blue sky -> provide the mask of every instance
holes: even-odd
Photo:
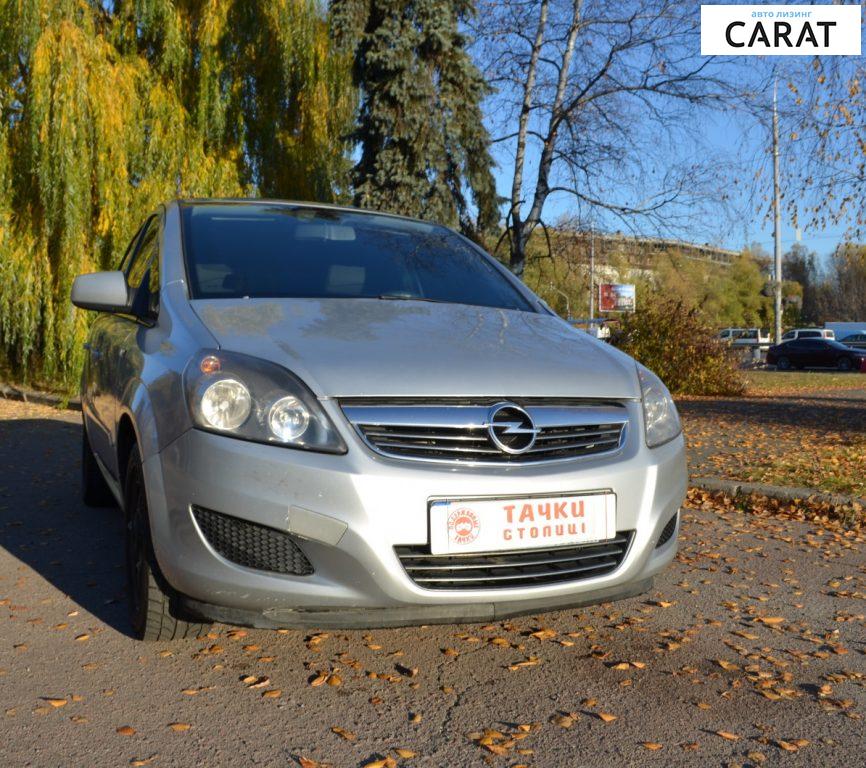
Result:
[[[749,124],[743,117],[703,113],[700,129],[706,143],[721,158],[727,158],[733,163],[743,166],[744,173],[756,173],[761,166],[762,173],[753,190],[742,189],[734,201],[734,206],[743,212],[732,220],[720,218],[703,230],[694,226],[683,229],[674,228],[672,234],[684,240],[696,242],[708,242],[736,250],[757,242],[769,253],[773,253],[773,222],[765,207],[762,211],[756,210],[762,203],[751,198],[753,193],[769,197],[772,193],[771,137],[765,128],[754,123]],[[801,228],[799,242],[822,257],[828,255],[844,237],[845,231],[852,222],[848,221],[822,230]],[[497,187],[500,194],[507,197],[511,189],[513,149],[509,146],[495,150]],[[574,201],[569,195],[552,195],[545,208],[545,221],[552,221],[573,211]],[[783,251],[787,251],[797,241],[797,233],[783,206],[782,227]],[[796,149],[789,142],[784,120],[780,125],[783,184],[785,173],[785,153]],[[619,229],[618,223],[609,222],[607,229]],[[531,167],[533,174],[537,166],[532,163]]]
[[[646,234],[663,234],[694,242],[708,242],[737,250],[754,242],[771,254],[773,249],[773,222],[769,214],[769,203],[772,193],[771,136],[768,128],[746,114],[696,111],[694,133],[700,138],[691,146],[685,144],[669,148],[670,164],[689,156],[704,165],[717,163],[719,168],[719,186],[730,195],[730,206],[726,214],[715,215],[711,204],[707,214],[697,217],[698,221],[683,225],[669,224],[667,232],[651,231],[643,224],[640,230]],[[849,219],[822,230],[803,227],[799,232],[799,242],[825,258],[843,238],[854,220]],[[747,62],[740,56],[729,68],[732,80],[743,76],[743,64],[751,68],[757,78],[768,75],[774,65],[798,68],[798,78],[809,79],[811,72],[801,66],[809,60],[798,57],[782,62],[779,58],[749,57]],[[494,147],[494,156],[499,166],[496,171],[498,192],[505,197],[510,196],[514,146],[510,141]],[[785,189],[786,172],[795,157],[801,158],[805,148],[790,141],[790,134],[794,127],[783,115],[780,125],[782,153],[782,184]],[[544,221],[550,223],[575,212],[573,197],[561,194],[549,198],[544,211]],[[798,234],[783,206],[782,227],[783,250],[787,251],[798,239]],[[538,147],[529,149],[529,164],[525,178],[534,179]],[[780,81],[779,97],[781,108],[791,104],[791,95]],[[621,230],[621,223],[609,218],[600,220],[599,229]],[[730,182],[735,176],[741,181],[735,185]],[[695,2],[695,13],[699,13],[700,4]],[[862,60],[849,62],[862,66]]]

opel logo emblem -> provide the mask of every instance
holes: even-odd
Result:
[[[504,402],[491,406],[486,424],[488,435],[493,444],[503,452],[509,454],[516,455],[524,453],[533,447],[539,430],[535,426],[529,414],[522,408],[512,403]]]

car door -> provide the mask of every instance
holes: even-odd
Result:
[[[108,445],[107,452],[99,456],[112,475],[118,477],[116,442],[119,405],[129,378],[124,374],[127,369],[126,357],[138,325],[136,318],[128,314],[113,313],[106,316],[102,326],[98,364],[98,374],[103,392],[101,400],[102,418],[107,426]],[[147,274],[153,256],[157,249],[160,225],[158,216],[151,216],[143,227],[135,249],[124,270],[131,298],[135,307],[135,298]]]
[[[113,409],[111,392],[106,373],[105,357],[114,323],[114,319],[112,313],[100,313],[92,323],[85,349],[86,351],[82,375],[82,409],[88,440],[94,452],[106,466],[108,466],[112,445]],[[141,226],[131,239],[118,268],[126,273],[137,250],[137,246],[145,226]]]
[[[803,341],[793,340],[780,345],[777,357],[787,357],[792,365],[796,367],[803,365]]]
[[[824,367],[833,363],[828,362],[828,346],[820,339],[803,339],[799,342],[802,346],[801,360],[800,364],[809,367]]]

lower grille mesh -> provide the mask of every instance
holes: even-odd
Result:
[[[395,550],[406,572],[418,586],[428,589],[452,590],[487,589],[503,589],[582,580],[610,574],[624,561],[634,532],[620,532],[614,539],[603,542],[566,547],[491,553],[478,553],[459,555],[431,555],[428,546],[397,546]]]
[[[679,512],[677,512],[668,522],[665,526],[660,535],[655,548],[659,548],[668,542],[674,534],[678,522]]]
[[[201,532],[213,548],[223,557],[242,566],[283,574],[296,575],[308,575],[313,573],[313,566],[289,534],[272,528],[193,505],[192,510]]]

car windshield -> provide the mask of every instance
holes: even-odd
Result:
[[[370,298],[386,300],[419,300],[533,311],[533,307],[497,268],[461,237],[442,226],[382,215],[269,203],[254,204],[199,203],[182,206],[184,250],[192,298]]]

